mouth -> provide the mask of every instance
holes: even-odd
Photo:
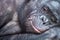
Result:
[[[48,24],[51,24],[49,23],[50,20],[45,17],[45,16],[43,16],[41,17],[40,15],[38,16],[37,15],[33,15],[28,18],[27,21],[25,22],[25,24],[27,26],[27,31],[29,27],[29,31],[28,32],[30,31],[30,32],[35,32],[35,33],[42,33],[42,32],[45,32],[45,31],[50,29],[50,27],[52,27],[52,25],[48,25]],[[44,18],[43,20],[42,18]],[[49,27],[49,26],[51,26]],[[30,29],[31,28],[31,29]],[[32,31],[31,31],[32,30]]]

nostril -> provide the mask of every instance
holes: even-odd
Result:
[[[45,24],[43,17],[41,20],[44,22],[41,24]]]
[[[45,22],[42,24],[47,24]]]
[[[40,17],[40,18],[43,23],[44,24],[45,24],[49,21],[47,17],[43,15]]]
[[[44,21],[43,17],[41,20]]]

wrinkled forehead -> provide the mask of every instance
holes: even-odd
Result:
[[[49,9],[53,12],[55,12],[59,13],[56,11],[60,11],[60,1],[58,0],[32,0],[29,4],[28,2],[29,7],[34,11],[32,12],[36,12],[40,11],[43,6],[45,6],[49,7]]]
[[[60,7],[60,1],[58,0],[42,0],[40,4],[41,4],[40,7],[43,5],[49,6],[48,7],[52,10],[58,10]]]
[[[43,6],[44,5],[48,5],[53,7],[57,9],[59,7],[60,3],[60,1],[58,0],[33,0],[30,2],[30,6],[34,8]],[[31,6],[31,4],[32,4],[32,5]]]

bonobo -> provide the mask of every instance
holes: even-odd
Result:
[[[4,1],[0,0],[1,9],[0,16],[0,21],[1,19],[0,24],[0,40],[60,40],[60,1],[58,0],[2,0]],[[14,18],[16,17],[17,14],[17,20],[18,18],[17,22]]]
[[[31,38],[34,37],[33,39],[30,40],[33,40],[34,39],[34,40],[38,40],[38,39],[41,38],[41,40],[55,40],[56,37],[56,40],[59,40],[59,34],[60,34],[60,32],[57,31],[59,30],[59,26],[60,26],[60,1],[59,0],[29,0],[29,3],[27,2],[27,4],[26,3],[23,3],[23,5],[17,7],[17,9],[18,11],[17,11],[18,12],[19,21],[21,25],[21,28],[22,28],[22,32],[26,32],[26,33],[41,33],[41,35],[39,36],[39,38],[38,38],[38,36],[35,36],[35,37],[34,36],[31,36]],[[58,35],[57,35],[58,32]],[[27,40],[28,38],[26,39]],[[37,37],[37,39],[36,38]],[[34,39],[35,38],[35,39]]]
[[[59,11],[60,5],[59,1],[52,0],[50,1],[46,0],[46,3],[45,1],[37,0],[33,0],[28,3],[24,2],[26,3],[23,5],[20,6],[22,7],[18,7],[17,11],[18,9],[18,13],[19,19],[21,25],[22,31],[22,32],[26,32],[24,31],[28,32],[41,33],[46,31],[53,27],[55,25],[59,24]]]

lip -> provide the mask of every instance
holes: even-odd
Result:
[[[34,30],[36,33],[41,33],[42,30],[40,30],[35,26],[33,24],[31,20],[31,26]]]
[[[42,26],[44,25],[37,27],[36,24],[35,26],[33,22],[31,22],[31,27],[34,29],[35,33],[42,33],[49,29],[49,27],[47,26]],[[39,27],[40,27],[40,28],[39,29]],[[44,28],[43,29],[43,27],[44,27]]]
[[[32,16],[28,18],[25,24],[27,25],[25,26],[32,28],[33,31],[31,32],[40,33],[41,33],[47,30],[48,29],[50,28],[47,26],[42,26],[44,25],[40,26],[41,25],[36,23],[40,23],[42,22],[38,22],[38,21],[35,16]],[[35,19],[36,19],[36,20],[35,21]],[[37,25],[38,25],[38,26],[37,27]]]
[[[33,31],[32,32],[41,34],[42,33],[46,32],[47,31],[52,28],[54,28],[52,27],[58,24],[55,24],[47,26],[43,25],[41,27],[43,28],[40,28],[35,25],[34,24],[31,20],[31,26],[29,27],[32,27]]]

